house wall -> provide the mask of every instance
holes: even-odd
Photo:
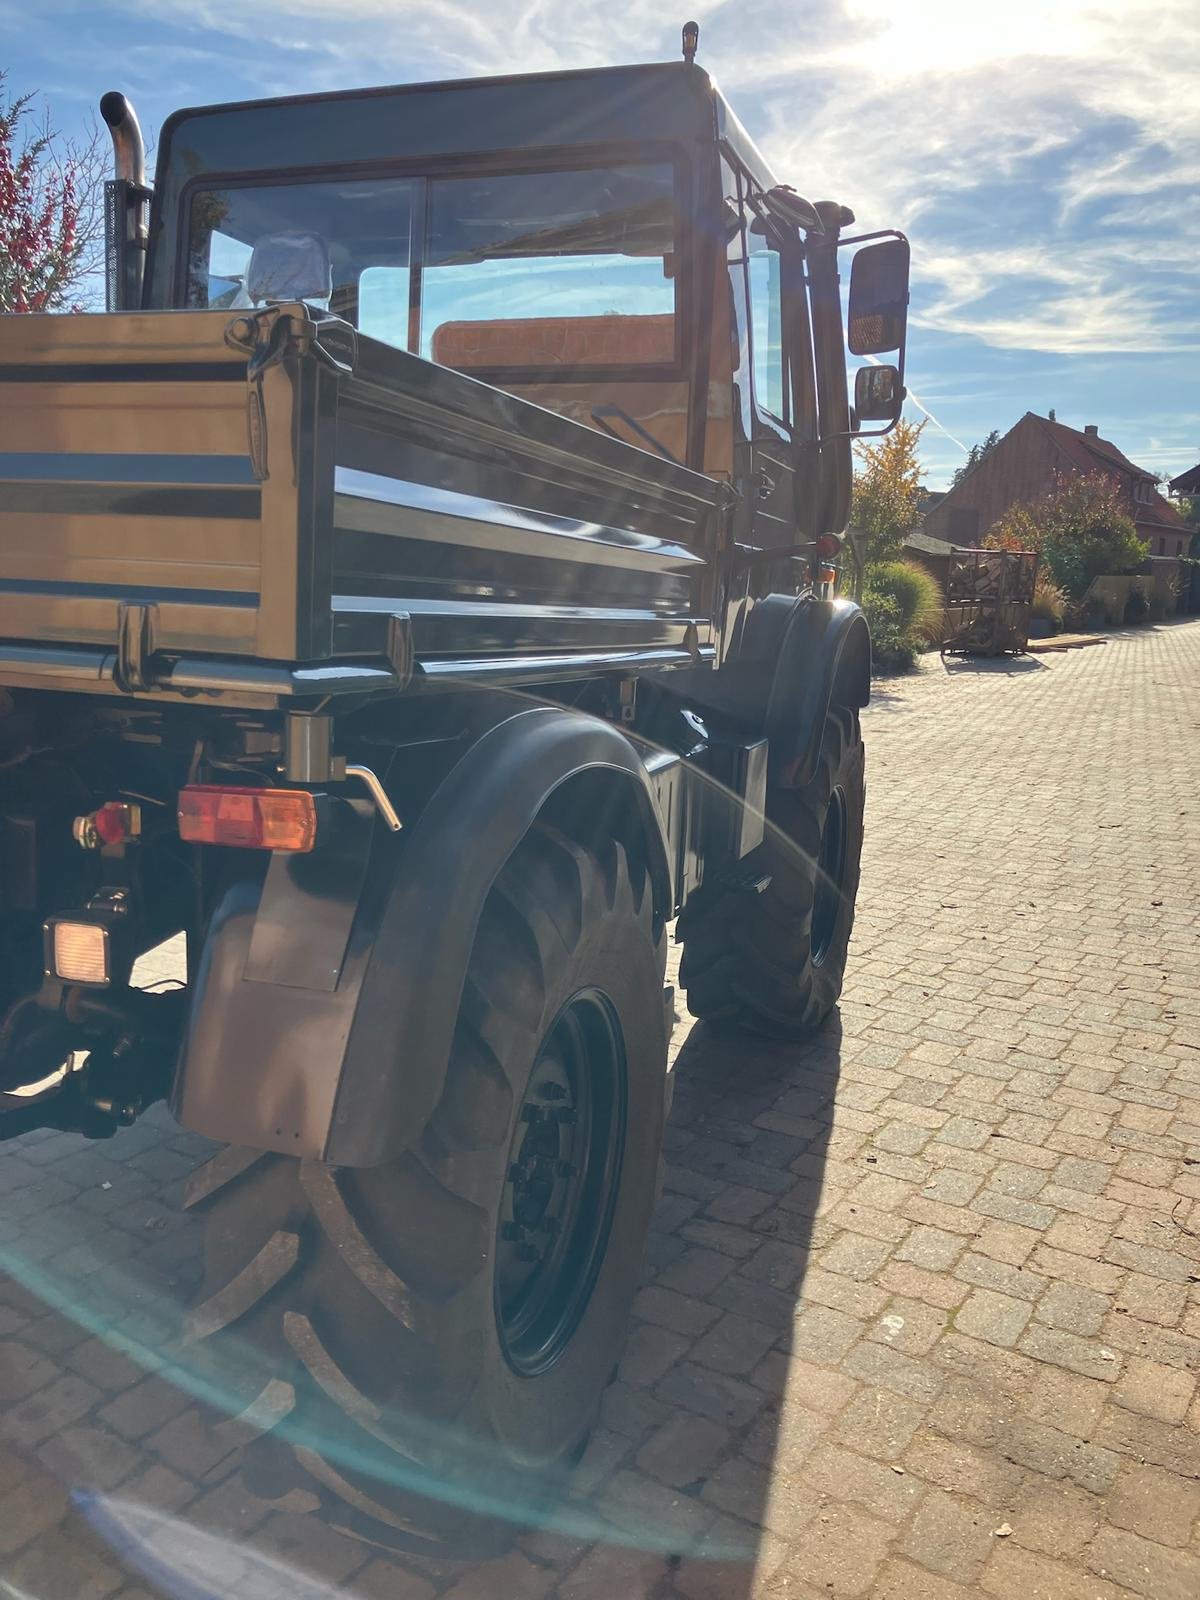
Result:
[[[1181,531],[1165,528],[1161,524],[1141,521],[1135,515],[1135,525],[1138,536],[1148,542],[1151,557],[1182,557],[1187,555],[1190,530],[1185,528]]]
[[[924,531],[932,536],[962,545],[981,545],[988,530],[1013,503],[1033,503],[1053,488],[1055,469],[1064,464],[1050,437],[1028,416],[1021,419],[959,486],[949,492],[925,517]]]

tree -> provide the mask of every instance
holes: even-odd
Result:
[[[855,447],[860,465],[855,472],[850,524],[865,536],[865,559],[868,564],[897,557],[905,538],[919,523],[918,505],[924,476],[918,458],[918,447],[924,424],[900,420],[892,431],[874,444],[860,443]]]
[[[1135,525],[1126,510],[1118,482],[1101,472],[1058,476],[1054,489],[1034,504],[1014,504],[990,530],[984,542],[990,548],[1039,550],[1055,582],[1074,600],[1080,600],[1095,577],[1107,574],[1134,572],[1148,556],[1150,546],[1137,535]]]
[[[955,488],[990,452],[1000,441],[1000,430],[992,429],[982,443],[973,445],[968,452],[967,459],[953,474],[951,480],[951,488]]]
[[[33,125],[33,95],[7,99],[4,74],[0,72],[0,313],[80,310],[84,281],[97,265],[102,235],[103,156],[99,134],[82,146],[61,140],[45,118]]]

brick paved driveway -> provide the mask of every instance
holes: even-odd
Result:
[[[816,1596],[1194,1600],[1200,1593],[1200,1294],[1200,623],[1112,639],[1104,648],[997,668],[929,665],[915,678],[882,686],[867,719],[870,826],[851,977],[838,1023],[807,1049],[728,1042],[681,1023],[670,1171],[630,1345],[578,1483],[578,1510],[612,1529],[600,1545],[570,1530],[525,1537],[512,1556],[475,1568],[384,1559],[304,1514],[259,1503],[240,1481],[238,1436],[203,1406],[95,1336],[100,1325],[161,1349],[195,1274],[198,1236],[179,1208],[181,1181],[207,1148],[157,1115],[105,1146],[49,1135],[8,1146],[0,1163],[0,1249],[13,1274],[0,1284],[0,1593],[30,1600],[100,1600],[163,1593],[313,1600],[341,1588],[366,1600],[638,1600],[810,1600]]]

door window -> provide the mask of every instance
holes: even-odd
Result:
[[[748,238],[748,265],[751,320],[752,368],[756,403],[760,409],[784,426],[790,422],[786,356],[783,333],[783,306],[781,260],[780,252],[762,230],[763,225],[756,220],[751,223]]]

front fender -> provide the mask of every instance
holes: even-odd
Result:
[[[717,671],[687,670],[664,675],[657,681],[664,692],[710,716],[714,731],[768,739],[768,783],[773,786],[799,787],[810,781],[815,768],[830,702],[858,709],[868,704],[870,691],[870,634],[861,607],[848,600],[772,594],[757,601],[749,611],[736,651]]]
[[[826,719],[831,702],[858,709],[868,704],[870,692],[870,634],[865,615],[857,604],[847,600],[828,601],[807,597],[793,603],[781,632],[764,722],[769,744],[769,782],[797,788],[809,782],[815,771]]]
[[[617,775],[628,784],[646,835],[656,896],[669,916],[671,885],[662,818],[647,772],[629,740],[610,724],[561,708],[541,707],[519,711],[483,732],[439,784],[417,819],[397,837],[375,827],[356,878],[353,826],[345,844],[354,896],[348,916],[346,874],[331,875],[326,906],[283,857],[275,857],[264,881],[251,873],[228,889],[217,906],[202,955],[172,1099],[181,1124],[214,1139],[352,1166],[372,1166],[396,1157],[416,1139],[441,1096],[469,956],[486,897],[499,871],[557,788],[591,769]]]

